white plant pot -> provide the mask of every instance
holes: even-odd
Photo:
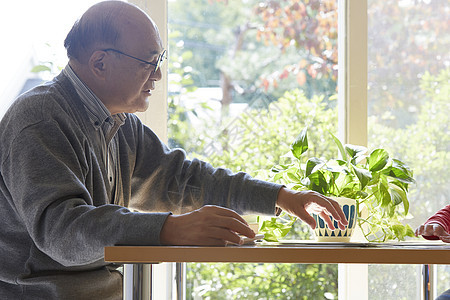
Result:
[[[336,230],[330,230],[324,220],[319,216],[313,213],[312,215],[316,221],[315,235],[318,242],[349,242],[351,238],[353,232],[356,226],[357,210],[356,204],[356,200],[347,198],[339,197],[330,197],[338,202],[343,210],[345,215],[348,222],[348,226],[346,226],[345,230],[340,230],[338,227],[338,223],[331,218],[334,223]]]

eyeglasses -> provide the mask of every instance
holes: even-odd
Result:
[[[107,48],[109,49],[104,49],[101,51],[112,51],[126,56],[134,59],[143,63],[148,64],[146,65],[151,65],[155,67],[153,71],[151,72],[155,73],[161,66],[165,59],[167,59],[166,52],[167,54],[167,50],[163,50],[163,51],[158,57],[156,61],[156,63],[152,62],[149,62],[133,56],[120,51],[112,48]]]

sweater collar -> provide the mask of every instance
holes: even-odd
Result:
[[[123,112],[112,116],[109,111],[106,107],[101,101],[93,92],[77,75],[70,66],[68,63],[67,65],[63,70],[64,76],[65,74],[73,85],[79,96],[88,113],[89,118],[93,124],[97,128],[102,127],[104,123],[108,123],[112,126],[116,121],[121,125],[125,122],[126,116]]]

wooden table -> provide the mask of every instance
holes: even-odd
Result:
[[[434,243],[391,243],[383,244],[361,243],[317,243],[300,241],[300,242],[269,243],[245,246],[209,247],[187,246],[117,246],[105,248],[105,261],[109,262],[140,265],[145,264],[152,264],[164,262],[171,262],[180,263],[184,262],[221,263],[276,263],[337,264],[341,263],[356,264],[450,264],[450,245],[439,242]],[[141,294],[137,289],[142,287],[140,271],[136,271],[134,275],[133,299],[141,299]]]

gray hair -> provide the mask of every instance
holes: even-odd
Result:
[[[96,45],[101,44],[114,46],[119,38],[119,31],[117,27],[117,19],[118,15],[122,9],[124,3],[119,1],[107,1],[93,6],[78,20],[74,24],[67,36],[64,42],[64,47],[66,48],[69,59],[73,58],[79,61],[83,60]]]

